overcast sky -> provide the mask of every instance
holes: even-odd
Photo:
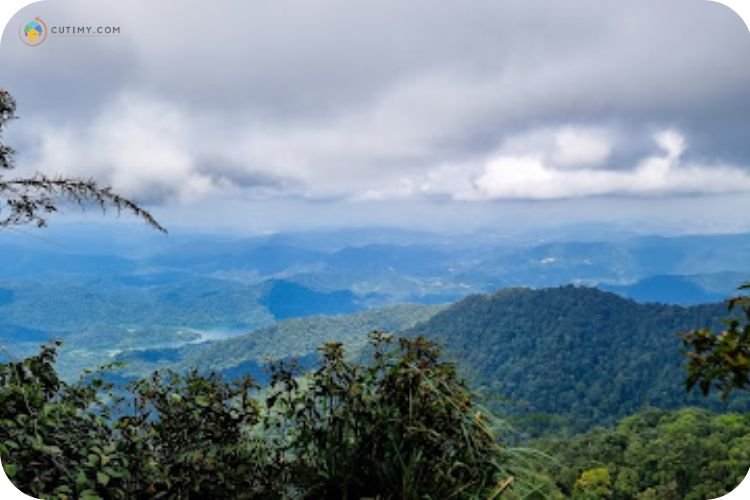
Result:
[[[190,1],[50,1],[26,7],[8,24],[0,48],[0,86],[17,96],[20,118],[7,133],[19,152],[19,169],[92,177],[150,205],[167,222],[266,229],[315,224],[387,224],[463,228],[476,225],[652,219],[698,231],[748,229],[750,188],[750,34],[738,16],[724,6],[702,0],[472,0],[463,2],[314,0]],[[39,15],[51,27],[87,25],[120,26],[117,37],[49,37],[40,47],[27,47],[18,40],[18,27]]]

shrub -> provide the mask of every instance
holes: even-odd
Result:
[[[495,419],[476,404],[474,394],[457,374],[454,364],[441,361],[441,349],[423,338],[394,340],[382,333],[373,334],[368,364],[348,361],[341,343],[323,345],[320,368],[303,375],[287,363],[272,365],[270,386],[262,390],[248,377],[228,384],[215,374],[158,372],[123,389],[107,383],[101,371],[90,373],[76,385],[60,381],[53,366],[58,344],[46,345],[37,356],[0,365],[0,452],[7,475],[25,492],[44,498],[338,498],[424,499],[520,497],[555,493],[544,476],[537,473],[536,455],[502,448],[495,431]]]

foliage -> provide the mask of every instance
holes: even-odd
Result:
[[[726,328],[719,332],[715,332],[708,328],[691,330],[683,334],[683,341],[688,359],[688,374],[685,383],[689,391],[698,385],[704,395],[708,395],[713,387],[721,391],[722,399],[726,400],[734,389],[745,390],[750,389],[750,296],[736,296],[728,301],[729,312],[740,312],[723,321]],[[743,284],[739,290],[750,290],[750,284]]]
[[[598,428],[584,435],[572,438],[541,441],[534,444],[556,458],[557,465],[551,472],[563,493],[575,499],[608,498],[615,500],[627,499],[694,500],[719,497],[735,488],[746,475],[750,464],[750,415],[729,414],[717,415],[704,410],[689,408],[676,411],[648,410],[625,418],[613,429]]]
[[[573,497],[584,499],[599,499],[610,497],[611,481],[609,470],[605,467],[599,467],[584,471],[574,484],[573,493]]]
[[[265,453],[262,441],[244,438],[245,430],[259,422],[260,406],[251,394],[257,387],[249,376],[234,383],[225,383],[215,374],[203,376],[194,371],[183,376],[173,372],[156,372],[150,377],[133,384],[134,406],[132,414],[121,416],[116,426],[123,450],[127,456],[137,457],[131,467],[149,496],[173,498],[226,498],[256,496],[263,492],[273,471],[267,469],[268,461],[261,459]]]
[[[119,489],[125,489],[129,479],[129,461],[119,450],[108,422],[110,414],[98,394],[111,388],[94,376],[85,384],[67,385],[58,378],[53,367],[57,344],[42,347],[41,353],[21,361],[0,365],[0,453],[5,471],[15,484],[22,485],[24,490],[37,496],[94,498]]]
[[[293,459],[292,474],[302,482],[306,498],[436,498],[491,497],[500,493],[511,484],[513,477],[506,468],[505,452],[498,442],[489,416],[472,403],[468,387],[458,379],[454,365],[440,361],[440,350],[423,338],[400,340],[395,346],[388,335],[375,334],[372,361],[367,367],[347,362],[341,343],[328,343],[322,349],[322,366],[299,386],[291,370],[281,367],[274,372],[274,388],[268,398],[269,406],[281,415],[291,440],[282,450]]]
[[[534,433],[554,431],[571,433],[584,431],[596,425],[609,425],[650,405],[667,409],[693,405],[718,409],[723,405],[716,399],[687,394],[682,387],[684,369],[678,332],[697,326],[712,326],[725,311],[720,304],[686,307],[657,304],[642,304],[590,288],[568,286],[552,289],[505,289],[490,295],[472,296],[440,312],[427,321],[403,333],[410,336],[423,335],[444,343],[447,354],[458,359],[481,392],[499,398],[496,407],[524,418],[524,427]],[[748,398],[738,398],[730,403],[730,409],[744,410],[748,408]]]
[[[322,348],[322,364],[315,372],[298,379],[288,364],[274,365],[272,385],[260,399],[255,383],[248,378],[229,384],[214,374],[159,372],[132,384],[124,398],[96,373],[71,386],[59,380],[53,366],[57,345],[45,346],[39,355],[0,366],[0,452],[6,472],[23,491],[45,498],[292,498],[465,498],[554,494],[552,483],[540,474],[536,455],[502,447],[492,426],[493,418],[477,406],[468,387],[458,377],[454,365],[440,361],[440,350],[424,339],[392,341],[380,333],[374,337],[370,363],[364,365],[348,361],[340,344],[328,344]]]
[[[48,215],[57,211],[59,202],[72,202],[82,207],[92,203],[104,210],[108,207],[114,208],[118,214],[123,210],[128,211],[139,217],[155,229],[166,232],[151,214],[132,201],[116,193],[109,187],[101,187],[92,179],[79,179],[37,174],[31,177],[6,179],[0,174],[0,201],[4,201],[4,207],[0,208],[0,227],[31,224],[41,227],[46,226]],[[15,117],[15,101],[9,93],[0,89],[0,171],[13,170],[13,149],[2,142],[2,133],[6,124]]]

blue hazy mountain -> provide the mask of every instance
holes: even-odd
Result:
[[[328,256],[326,262],[329,267],[339,270],[346,270],[354,272],[370,272],[393,273],[421,276],[432,276],[439,275],[456,257],[456,253],[449,250],[423,245],[411,245],[373,244],[371,245],[344,248]]]
[[[685,305],[694,305],[703,303],[718,302],[724,299],[727,295],[708,290],[687,276],[679,276],[661,275],[642,279],[631,285],[599,285],[602,289],[616,293],[624,297],[631,298],[639,302],[652,302]]]
[[[105,275],[109,276],[134,273],[138,266],[137,262],[114,255],[102,254],[87,254],[71,253],[54,247],[38,248],[31,248],[12,245],[1,245],[0,250],[0,279],[17,278],[41,278],[46,276]]]
[[[328,292],[320,292],[295,283],[283,280],[272,280],[268,289],[259,301],[261,305],[265,306],[277,320],[316,315],[336,315],[358,311],[363,307],[356,304],[356,297],[350,290],[339,290]]]
[[[0,322],[0,340],[4,343],[24,343],[29,342],[39,344],[47,342],[51,339],[51,335],[46,331],[21,326],[9,323]],[[0,353],[4,359],[8,356],[4,353]]]
[[[262,275],[267,275],[277,273],[296,268],[300,269],[315,265],[325,259],[325,255],[319,252],[299,247],[263,243],[259,245],[257,241],[242,241],[204,248],[199,244],[189,244],[173,250],[166,254],[160,255],[148,260],[148,264],[155,267],[174,269],[189,269],[194,272],[202,272],[207,273],[225,270],[252,270]]]
[[[0,306],[9,304],[13,302],[15,298],[15,294],[13,290],[0,288]]]
[[[279,320],[316,315],[339,315],[401,303],[448,304],[470,295],[515,286],[538,288],[571,284],[599,287],[639,301],[684,304],[720,301],[750,276],[750,235],[642,236],[599,237],[605,232],[583,238],[580,227],[571,241],[560,229],[554,241],[538,237],[508,236],[487,231],[454,235],[384,228],[331,229],[323,231],[250,235],[205,234],[176,231],[166,236],[140,229],[132,231],[103,226],[73,226],[30,235],[0,233],[0,324],[5,330],[5,342],[14,354],[30,352],[41,337],[62,338],[67,342],[62,362],[98,365],[103,356],[133,348],[170,348],[201,339],[205,332],[225,332],[228,336],[267,326]]]

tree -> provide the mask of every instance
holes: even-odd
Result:
[[[458,376],[454,365],[440,360],[441,350],[424,338],[393,340],[382,334],[375,334],[368,363],[348,361],[339,343],[321,347],[323,357],[319,369],[301,376],[284,364],[274,365],[272,385],[261,392],[249,377],[229,384],[214,374],[160,372],[115,391],[100,371],[90,374],[75,385],[60,380],[53,367],[57,345],[45,346],[39,355],[0,365],[0,452],[6,472],[20,489],[41,498],[248,498],[336,499],[507,498],[560,498],[552,482],[542,473],[540,454],[501,447],[491,416],[478,406],[473,393]]]
[[[688,375],[685,382],[687,389],[691,391],[695,385],[699,386],[704,395],[708,395],[713,387],[722,392],[722,397],[725,401],[734,390],[750,390],[750,296],[741,295],[727,300],[730,317],[724,320],[726,328],[718,332],[706,328],[689,331],[682,335],[688,361]],[[750,289],[750,283],[746,283],[738,289],[742,290]]]
[[[648,409],[621,420],[614,429],[598,428],[585,434],[571,437],[557,437],[536,442],[534,445],[556,457],[551,473],[563,493],[575,499],[595,498],[628,499],[695,500],[718,497],[734,489],[746,475],[750,461],[750,414],[719,414],[695,408],[686,408],[674,411]]]
[[[455,365],[441,360],[441,348],[423,338],[393,340],[390,336],[377,332],[372,335],[371,361],[364,365],[347,361],[341,343],[329,343],[321,348],[322,362],[318,369],[298,381],[293,371],[281,367],[274,370],[272,387],[267,402],[273,420],[283,422],[280,448],[289,460],[289,471],[306,498],[495,498],[511,492],[515,482],[520,490],[528,486],[528,472],[512,468],[512,452],[501,446],[492,424],[493,417],[478,406],[469,387],[458,376]],[[269,432],[276,427],[268,425]]]
[[[612,482],[609,471],[605,466],[584,471],[574,485],[574,497],[582,500],[587,499],[604,499],[611,497],[611,490]]]
[[[163,232],[167,232],[149,212],[140,207],[137,203],[116,193],[109,187],[101,187],[95,180],[54,176],[52,177],[39,173],[30,177],[20,178],[6,178],[3,173],[13,170],[14,166],[13,160],[14,150],[4,143],[2,135],[8,123],[15,118],[16,102],[9,93],[0,89],[0,227],[33,224],[39,227],[47,226],[47,216],[57,211],[60,203],[71,202],[83,208],[89,205],[97,206],[104,211],[109,208],[118,212],[127,211],[142,219],[152,227]]]

